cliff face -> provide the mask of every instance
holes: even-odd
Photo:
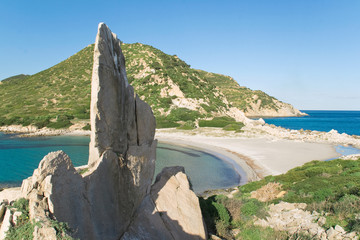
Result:
[[[124,58],[120,46],[120,42],[104,23],[100,23],[95,45],[91,93],[91,123],[92,129],[89,150],[90,154],[87,171],[82,175],[76,172],[68,156],[62,151],[50,153],[40,162],[39,168],[35,170],[33,176],[25,180],[22,185],[22,195],[29,200],[30,218],[39,223],[40,227],[36,227],[34,233],[34,239],[56,239],[56,232],[52,225],[52,220],[67,222],[73,231],[68,234],[74,237],[84,239],[206,239],[206,234],[198,200],[191,189],[187,178],[182,167],[177,167],[164,169],[157,177],[156,181],[151,187],[155,164],[157,142],[154,138],[155,128],[155,119],[150,106],[141,100],[134,92],[132,87],[128,82],[125,69]]]

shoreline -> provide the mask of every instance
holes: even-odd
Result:
[[[213,154],[217,152],[232,159],[235,163],[243,169],[246,174],[249,181],[259,180],[269,175],[278,175],[284,173],[293,168],[314,160],[324,161],[333,158],[337,158],[342,155],[336,152],[334,144],[326,143],[313,143],[282,139],[270,139],[265,137],[259,138],[235,137],[225,136],[221,137],[217,136],[206,136],[198,134],[191,135],[191,132],[186,132],[178,130],[174,131],[165,130],[156,132],[156,137],[159,141],[185,145],[193,148],[195,147],[203,149]]]
[[[334,130],[327,132],[291,130],[278,127],[271,126],[267,124],[261,125],[253,125],[249,124],[243,128],[244,131],[240,133],[231,132],[216,128],[200,128],[192,130],[180,130],[172,128],[168,129],[157,129],[155,137],[161,142],[173,144],[201,150],[209,153],[232,165],[233,169],[241,176],[246,175],[246,182],[257,180],[261,179],[268,175],[276,175],[284,173],[293,168],[313,160],[318,160],[322,161],[341,157],[342,155],[335,151],[335,146],[339,145],[360,148],[360,139],[346,134],[340,134]],[[12,126],[0,127],[0,131],[5,131],[5,133],[15,133],[18,137],[59,136],[90,136],[90,131],[79,129],[66,129],[54,130],[45,128],[35,131],[32,127]],[[243,177],[239,185],[244,184]]]
[[[243,185],[251,181],[261,180],[262,176],[259,172],[255,171],[251,166],[253,166],[251,163],[252,159],[219,147],[191,141],[187,141],[180,139],[169,138],[156,136],[156,139],[161,143],[163,143],[180,146],[188,148],[205,152],[214,156],[231,165],[233,169],[237,172],[237,174],[241,177],[238,186]]]

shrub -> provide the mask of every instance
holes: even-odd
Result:
[[[200,206],[203,217],[207,228],[209,232],[216,233],[216,226],[215,222],[218,217],[217,209],[215,207],[212,203],[215,201],[215,197],[213,196],[214,197],[210,197],[207,199],[203,199],[201,196],[199,199]]]
[[[46,127],[50,122],[50,117],[45,117],[47,118],[39,118],[35,120],[34,119],[34,124],[36,127],[40,129]]]
[[[239,187],[240,192],[243,193],[249,193],[258,189],[267,184],[268,182],[265,177],[265,180],[263,180],[251,182]]]
[[[241,130],[241,128],[245,125],[242,123],[232,123],[234,124],[229,124],[222,128],[225,130],[228,131],[237,131]]]
[[[29,202],[28,200],[24,198],[22,198],[18,199],[18,200],[14,202],[12,206],[17,209],[17,210],[22,212],[23,214],[27,214],[29,211]]]
[[[185,108],[175,108],[177,109],[172,109],[170,113],[167,117],[168,120],[171,121],[175,122],[178,121],[194,121],[197,119],[202,117],[202,116],[199,112],[195,111]]]
[[[212,112],[216,112],[217,110],[217,109],[214,105],[210,105],[210,106],[206,104],[200,104],[200,105],[205,111],[209,113]]]
[[[352,231],[352,232],[354,231],[360,233],[360,219],[352,219],[352,221],[351,219],[346,227],[347,231]]]
[[[91,127],[89,123],[88,123],[81,129],[86,130],[91,130]]]
[[[222,128],[230,124],[239,124],[241,125],[243,123],[237,123],[234,118],[228,117],[215,117],[211,120],[200,120],[199,122],[199,126],[202,127],[218,127]]]
[[[316,202],[320,202],[323,201],[330,196],[333,195],[333,191],[332,193],[331,189],[325,188],[326,189],[321,189],[315,192],[313,197]]]
[[[220,220],[228,227],[230,224],[230,216],[227,210],[223,204],[216,202],[214,202],[212,203],[215,208],[216,208],[217,212],[218,215]]]
[[[56,129],[65,128],[66,128],[72,125],[72,124],[70,120],[71,119],[75,118],[74,117],[70,115],[60,115],[59,117],[58,115],[56,122],[51,122],[47,124],[47,127]]]
[[[192,130],[196,128],[196,126],[194,122],[192,121],[188,121],[186,122],[182,125],[178,127],[177,128],[177,129],[188,130]]]
[[[215,225],[217,233],[217,235],[226,239],[231,239],[231,235],[229,234],[229,230],[228,228],[229,226],[230,225],[225,222],[221,220],[216,220]]]
[[[57,239],[66,240],[72,240],[73,238],[68,235],[70,233],[74,231],[69,227],[67,223],[63,222],[60,222],[56,220],[51,220],[51,225],[56,231],[56,235]]]
[[[156,119],[156,128],[171,128],[178,127],[181,125],[177,123],[176,122],[172,121],[169,120],[164,117],[160,116],[157,116]]]
[[[241,208],[241,213],[246,216],[252,216],[257,215],[264,206],[264,204],[260,202],[256,199],[247,199]]]
[[[230,198],[223,198],[220,202],[224,205],[229,213],[232,220],[232,221],[239,222],[241,221],[241,208],[243,204],[244,203],[240,200],[242,199]]]

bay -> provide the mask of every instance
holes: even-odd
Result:
[[[33,171],[37,168],[39,163],[44,156],[50,152],[55,151],[62,150],[70,156],[74,166],[79,166],[87,164],[88,158],[88,153],[89,137],[85,136],[62,136],[42,137],[20,138],[13,135],[0,133],[0,185],[5,186],[19,186],[22,180],[32,175]],[[164,167],[173,166],[184,166],[186,172],[196,193],[201,193],[206,190],[226,188],[235,186],[240,183],[240,176],[234,169],[232,165],[213,155],[202,151],[185,147],[172,145],[164,143],[159,143],[157,150],[157,158],[156,162],[155,177]]]

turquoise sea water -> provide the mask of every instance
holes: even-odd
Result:
[[[4,186],[15,186],[21,184],[22,179],[29,177],[37,167],[42,158],[51,151],[63,150],[69,155],[74,165],[77,166],[87,164],[89,137],[83,136],[66,136],[44,137],[21,138],[11,135],[0,133],[0,185]],[[155,175],[161,171],[163,167],[180,165],[185,167],[185,170],[191,181],[195,192],[200,193],[206,190],[232,187],[239,184],[241,178],[231,165],[212,155],[202,151],[163,143],[158,143]]]
[[[312,130],[323,131],[327,132],[333,129],[337,130],[340,133],[346,133],[350,135],[360,135],[360,111],[328,111],[306,110],[301,110],[310,116],[298,117],[274,118],[264,118],[265,122],[269,124],[273,124],[279,126],[290,129],[298,130],[302,129],[307,130]]]

